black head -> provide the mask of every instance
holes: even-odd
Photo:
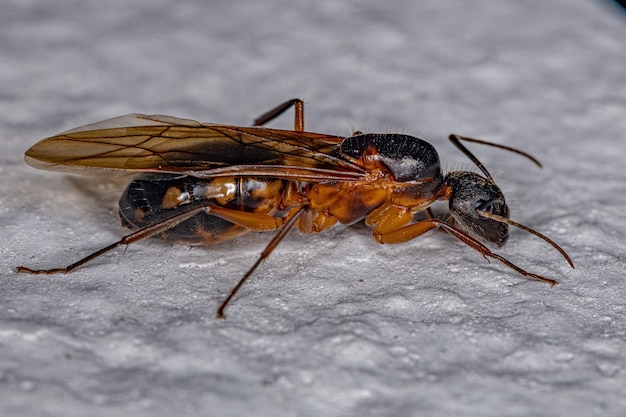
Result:
[[[478,211],[488,212],[509,219],[509,210],[503,194],[497,185],[492,180],[472,172],[449,172],[445,178],[445,184],[451,187],[451,193],[449,199],[449,210],[456,221],[473,235],[493,243],[499,246],[504,245],[508,239],[508,224],[478,215]]]

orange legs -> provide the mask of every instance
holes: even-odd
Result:
[[[436,218],[431,218],[381,233],[377,231],[378,227],[374,229],[374,237],[380,243],[402,243],[416,238],[430,230],[438,228],[446,232],[475,250],[481,254],[486,259],[492,258],[500,262],[524,276],[540,281],[548,283],[552,286],[557,284],[557,281],[529,272],[521,268],[499,255],[493,252],[483,244],[466,233]]]

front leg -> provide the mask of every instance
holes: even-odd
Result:
[[[557,284],[557,281],[529,272],[516,265],[499,255],[493,252],[479,241],[468,234],[436,218],[431,218],[388,230],[381,226],[387,226],[382,221],[374,230],[374,237],[380,243],[401,243],[409,241],[418,237],[432,229],[438,228],[453,236],[478,252],[489,262],[489,258],[497,260],[522,275],[536,280],[548,283],[552,286]]]

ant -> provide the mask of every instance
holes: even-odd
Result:
[[[480,240],[502,247],[509,238],[508,226],[514,226],[537,236],[558,250],[573,269],[573,262],[561,247],[541,233],[509,219],[509,210],[502,192],[485,167],[461,142],[469,142],[493,146],[519,154],[542,166],[535,158],[515,148],[457,135],[450,135],[449,140],[476,165],[483,175],[468,171],[442,172],[439,156],[433,146],[420,138],[402,134],[355,133],[347,138],[304,131],[304,105],[301,99],[291,99],[257,118],[251,127],[206,123],[167,116],[132,114],[77,128],[42,140],[26,152],[25,161],[36,168],[92,174],[136,173],[137,177],[129,184],[120,199],[119,214],[123,225],[132,230],[128,235],[66,267],[42,270],[19,266],[18,272],[37,274],[67,273],[115,248],[157,235],[169,240],[201,245],[218,243],[251,232],[277,232],[257,260],[227,296],[217,310],[217,318],[225,318],[225,308],[245,282],[294,227],[305,234],[322,232],[337,223],[352,224],[362,220],[373,229],[373,238],[380,244],[402,243],[412,240],[433,229],[442,230],[478,252],[486,259],[495,259],[526,277],[553,285],[558,281],[529,272],[490,250]],[[291,107],[295,108],[294,130],[281,130],[262,127]],[[430,208],[437,200],[447,200],[452,223],[434,216]],[[425,211],[426,218],[418,220],[415,215]]]

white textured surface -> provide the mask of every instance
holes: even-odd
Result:
[[[547,415],[623,416],[626,412],[625,210],[626,158],[626,17],[612,4],[582,0],[529,1],[301,1],[185,2],[157,1],[3,1],[0,19],[0,234],[0,416],[219,415],[223,416],[468,415],[497,416]],[[227,322],[213,318],[218,303],[264,247],[269,237],[257,235],[207,250],[145,242],[115,252],[70,275],[43,277],[16,275],[15,265],[46,267],[65,265],[123,234],[114,211],[117,192],[61,174],[34,170],[22,164],[22,152],[38,139],[80,125],[131,112],[168,114],[200,120],[244,125],[275,104],[297,95],[307,100],[307,130],[347,135],[351,130],[419,132],[437,146],[446,168],[469,167],[470,163],[444,140],[451,131],[520,147],[538,156],[546,167],[541,171],[515,155],[483,147],[471,147],[498,179],[515,210],[512,218],[542,231],[563,245],[578,267],[572,272],[551,248],[529,234],[517,230],[500,253],[528,269],[560,280],[555,288],[523,279],[499,264],[487,264],[477,254],[442,233],[432,233],[406,245],[378,246],[364,227],[340,227],[318,236],[290,235],[234,301]],[[271,126],[288,128],[291,117],[283,117]]]

